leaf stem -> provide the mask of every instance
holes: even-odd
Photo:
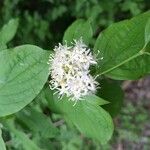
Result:
[[[99,74],[99,76],[107,73],[115,69],[128,62],[129,61],[130,61],[139,56],[143,54],[143,52],[139,51],[140,52],[136,54],[129,58],[117,65],[107,70],[102,72],[102,73]],[[144,53],[145,53],[145,52],[144,51]]]
[[[145,52],[142,54],[146,54],[150,56],[150,53],[149,52]]]

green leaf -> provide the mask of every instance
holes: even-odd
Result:
[[[87,136],[97,140],[102,144],[106,144],[111,137],[113,132],[113,124],[112,120],[110,116],[104,109],[99,106],[95,106],[88,103],[81,102],[75,106],[77,108],[73,108],[71,109],[75,109],[71,112],[66,113],[68,114],[67,116],[74,124],[79,130],[81,132]],[[66,107],[71,107],[67,105]]]
[[[18,120],[25,124],[29,129],[35,133],[39,133],[41,137],[46,138],[53,138],[58,135],[59,131],[58,129],[54,127],[50,119],[51,118],[49,118],[45,115],[35,110],[30,108],[28,110],[26,107],[26,109],[22,111],[17,113],[16,115]]]
[[[53,99],[46,99],[49,101],[53,101],[53,106],[54,104],[56,109],[57,108],[64,117],[65,118],[73,123],[78,129],[78,130],[84,134],[89,137],[97,140],[103,144],[105,144],[111,138],[113,131],[113,124],[112,120],[110,116],[104,109],[97,105],[97,103],[92,103],[87,100],[78,101],[76,105],[74,107],[74,102],[68,100],[68,98],[64,97],[60,100],[58,98],[56,94],[55,96],[54,94]]]
[[[0,150],[6,150],[5,144],[2,137],[2,132],[0,128]]]
[[[20,141],[20,144],[21,142],[25,150],[42,150],[31,140],[30,140],[28,136],[24,133],[15,129],[14,131],[13,129],[13,132],[16,136],[19,141]]]
[[[45,88],[47,87],[43,88],[44,89],[40,92],[40,96],[42,97],[42,99],[47,101],[48,102],[48,106],[52,112],[56,113],[60,113],[61,112],[59,108],[57,108],[57,107],[54,100],[53,99],[53,93],[52,89],[51,91],[49,87]]]
[[[16,129],[14,125],[13,120],[5,120],[4,122],[4,126],[12,133],[13,133],[19,142],[20,143],[21,143],[24,149],[25,150],[42,150],[26,135],[28,134],[24,134],[26,133],[20,131]]]
[[[44,91],[43,89],[41,93],[40,93],[44,99],[48,100],[48,103],[50,107],[51,110],[52,108],[52,111],[56,113],[60,113],[61,111],[58,107],[57,109],[57,105],[56,105],[54,100],[52,99],[54,99],[53,90],[52,92],[49,88],[45,88]],[[89,101],[87,102],[91,104],[91,105],[95,105],[99,106],[100,105],[104,105],[109,104],[109,101],[107,101],[103,99],[102,98],[97,96],[93,94],[83,97],[83,100]]]
[[[10,41],[12,40],[16,33],[18,26],[18,19],[12,19],[5,25],[4,25],[0,31],[0,50],[4,49],[5,47],[6,49],[6,44]]]
[[[109,104],[109,101],[107,101],[103,99],[102,98],[97,96],[93,94],[89,95],[88,95],[82,98],[87,101],[88,101],[88,103],[95,105],[101,105],[99,106]]]
[[[145,53],[132,60],[116,69],[108,73],[107,76],[114,79],[125,80],[136,80],[141,78],[146,75],[150,73],[150,66],[149,68],[150,61],[150,57],[149,53]]]
[[[10,49],[1,51],[0,54],[0,116],[4,116],[17,112],[31,102],[37,95],[40,92],[48,78],[48,66],[47,62],[48,60],[49,52],[42,49],[36,46],[30,45],[22,45],[24,46],[20,46]]]
[[[97,94],[98,92],[98,95],[104,99],[108,100],[110,103],[106,105],[102,106],[103,108],[109,112],[112,117],[115,117],[120,111],[123,104],[124,93],[123,92],[120,86],[116,83],[112,81],[108,80],[101,80],[100,83],[100,87],[102,87],[98,90]]]
[[[150,52],[150,42],[146,45],[146,48],[145,46],[146,51]]]
[[[70,45],[72,41],[76,39],[77,40],[79,40],[82,36],[83,42],[84,42],[88,45],[92,37],[93,33],[92,28],[89,22],[82,19],[79,19],[77,20],[71,24],[65,32],[63,39],[63,43],[65,43],[65,41]]]
[[[146,25],[145,32],[145,44],[148,44],[150,41],[150,19],[149,19]]]
[[[116,23],[112,25],[102,32],[99,36],[96,42],[94,49],[95,53],[97,53],[99,58],[103,57],[103,60],[99,59],[98,63],[97,74],[101,75],[105,74],[107,76],[111,78],[118,79],[137,79],[144,75],[148,74],[150,71],[150,67],[147,66],[150,62],[150,53],[146,50],[145,45],[145,27],[147,22],[150,17],[150,11],[149,11],[145,13],[131,19],[132,20],[127,20]],[[98,52],[99,49],[99,54]]]

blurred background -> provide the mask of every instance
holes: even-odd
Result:
[[[36,45],[48,50],[53,49],[54,45],[62,41],[63,34],[67,27],[75,20],[79,18],[83,18],[89,20],[92,24],[94,31],[94,36],[91,42],[91,47],[100,32],[114,22],[121,21],[119,20],[127,19],[146,11],[150,9],[150,0],[82,0],[0,0],[0,27],[9,20],[16,17],[20,20],[20,24],[15,38],[11,41],[9,46],[14,46],[28,43]],[[101,146],[97,143],[95,143],[88,139],[82,137],[76,132],[70,131],[66,131],[65,125],[61,126],[61,130],[65,133],[61,140],[60,139],[53,142],[53,146],[52,150],[58,149],[71,150],[108,150],[150,150],[150,77],[146,77],[138,81],[126,81],[122,83],[122,87],[125,92],[125,96],[124,105],[122,108],[121,113],[114,119],[116,128],[114,135],[111,141],[107,145]],[[16,144],[14,150],[18,149],[17,148],[16,140],[14,143]]]

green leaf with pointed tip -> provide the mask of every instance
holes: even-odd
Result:
[[[6,150],[5,144],[2,137],[2,132],[0,128],[0,150]]]
[[[122,21],[114,24],[109,27],[101,33],[96,41],[96,43],[94,49],[95,53],[98,53],[99,58],[103,57],[103,59],[98,61],[97,74],[101,75],[105,75],[111,78],[118,79],[137,79],[144,75],[149,73],[150,71],[150,67],[148,67],[148,64],[150,64],[150,53],[146,50],[145,45],[145,29],[147,22],[150,17],[150,11],[133,18],[129,20]],[[147,34],[146,37],[148,37]],[[98,52],[99,49],[99,54]]]
[[[10,41],[12,40],[16,33],[18,26],[18,19],[12,19],[5,25],[4,25],[0,31],[0,50],[5,49],[6,48],[6,44]]]
[[[70,45],[73,40],[76,40],[74,39],[78,40],[82,37],[84,43],[86,43],[88,45],[92,37],[93,33],[92,28],[89,22],[90,21],[86,21],[82,19],[79,19],[77,20],[71,24],[65,32],[63,39],[63,43],[65,43],[65,41]]]
[[[23,45],[10,49],[1,51],[0,54],[0,116],[2,116],[9,115],[18,111],[24,107],[28,104],[36,97],[43,87],[48,77],[48,67],[49,67],[47,63],[49,54],[49,52],[42,49],[36,46],[30,45]]]
[[[87,102],[94,105],[101,105],[99,106],[109,104],[109,101],[107,101],[103,99],[102,98],[97,96],[93,94],[89,95],[88,95],[84,97],[83,96],[83,100],[89,101]]]
[[[57,101],[52,100],[54,99],[54,95],[53,94],[54,92],[48,88],[44,88],[46,89],[42,90],[42,92],[40,93],[44,99],[48,100],[48,103],[53,112],[58,113],[62,112],[61,111],[57,106],[55,103]],[[108,103],[110,102],[103,99],[102,98],[97,96],[93,94],[92,94],[84,97],[83,96],[83,101],[85,100],[92,105],[98,105],[96,106],[103,105],[110,104]]]
[[[63,97],[61,100],[56,96],[58,95],[54,95],[53,98],[54,99],[47,99],[47,101],[53,101],[53,106],[51,105],[53,108],[57,108],[61,114],[75,125],[79,131],[88,137],[98,140],[100,143],[105,144],[111,138],[113,131],[113,123],[111,118],[109,114],[104,109],[99,106],[98,107],[97,99],[96,102],[91,103],[92,100],[84,100],[78,101],[74,106],[74,102],[70,101],[69,101],[67,97]]]

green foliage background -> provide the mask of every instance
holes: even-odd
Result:
[[[27,43],[31,43],[46,49],[54,48],[53,47],[56,43],[61,41],[65,30],[73,21],[79,18],[87,19],[92,21],[93,25],[94,32],[94,36],[97,37],[98,33],[112,23],[121,20],[125,19],[130,18],[147,10],[150,8],[149,0],[111,0],[111,2],[108,0],[49,0],[38,0],[34,1],[24,0],[14,0],[16,1],[8,0],[1,0],[0,3],[0,19],[1,17],[0,26],[8,21],[13,17],[17,17],[20,19],[20,23],[19,28],[17,34],[15,38],[10,44],[15,45]]]
[[[15,38],[9,43],[9,47],[24,44],[31,44],[36,45],[48,50],[53,48],[57,43],[62,41],[64,32],[71,23],[77,19],[85,19],[92,23],[92,27],[94,30],[94,37],[90,40],[90,45],[93,46],[100,31],[104,29],[114,22],[130,18],[147,10],[150,8],[149,0],[112,0],[111,2],[108,0],[57,0],[38,0],[34,1],[24,0],[0,0],[0,17],[1,19],[0,24],[1,26],[12,18],[19,18],[19,27]],[[64,123],[60,115],[53,114],[47,107],[50,102],[45,89],[45,93],[40,93],[33,102],[20,112],[13,116],[9,116],[11,119],[3,123],[6,128],[3,128],[3,137],[0,141],[3,145],[3,138],[7,145],[8,150],[39,150],[40,148],[48,150],[59,149],[68,150],[89,149],[87,150],[96,149],[111,149],[111,145],[116,139],[111,140],[111,144],[101,145],[95,141],[94,142],[80,134],[75,128],[72,131],[72,122],[77,121],[72,118],[77,114],[74,113],[67,115],[63,112],[69,126]],[[131,124],[132,121],[130,117],[130,113],[137,113],[132,105],[126,110],[122,110],[121,117],[121,121],[125,123],[120,125],[120,128],[115,133],[115,137],[119,137],[119,140],[123,140],[133,136],[134,138],[129,140],[137,143],[140,130],[139,128],[134,128]],[[140,109],[139,112],[144,114],[135,118],[135,124],[140,122],[139,120],[147,122],[149,115],[144,115],[148,113]],[[106,91],[110,84],[113,86],[113,82],[103,80],[102,85],[102,90]],[[120,88],[114,85],[114,93],[109,93],[110,96],[118,99],[123,97],[122,93],[117,97],[115,97],[115,91],[120,91]],[[89,113],[85,108],[85,116],[80,116],[84,119],[88,120],[87,116],[91,117]],[[32,85],[27,85],[28,88],[33,85],[37,86],[39,85],[36,81],[31,81]],[[89,134],[92,134],[92,130],[90,124],[88,125]],[[82,109],[82,105],[78,105],[78,115]],[[59,104],[60,110],[67,105],[65,104]],[[99,95],[107,99],[108,93]],[[120,104],[116,104],[111,107],[120,107],[122,103],[121,101]],[[27,46],[26,50],[30,53],[30,49],[35,49]],[[83,125],[80,129],[81,131],[86,132]],[[123,129],[130,127],[131,132],[130,132]],[[53,125],[49,117],[46,116],[51,116],[52,121],[56,123]],[[103,107],[109,111],[109,105]],[[93,110],[92,114],[97,114],[97,112]],[[115,73],[115,78],[117,78],[117,72]],[[20,52],[21,57],[24,52]],[[43,52],[42,56],[44,56],[46,52]],[[46,73],[46,66],[45,69],[43,74]],[[115,116],[116,112],[111,113]],[[4,114],[7,108],[4,108]],[[71,112],[70,110],[66,110],[66,112]],[[41,90],[39,88],[36,92],[35,93]],[[39,68],[43,68],[42,64]],[[96,44],[99,45],[99,40]],[[70,38],[66,36],[65,39]],[[77,120],[81,123],[83,121]],[[16,49],[13,51],[17,51],[17,47]],[[37,57],[40,57],[37,53]],[[30,72],[26,73],[30,75]],[[10,91],[8,89],[4,91]],[[44,125],[40,122],[44,122]],[[31,102],[32,98],[29,99]],[[42,80],[47,80],[43,78]],[[7,51],[3,54],[7,53]],[[137,132],[133,131],[137,130]]]

